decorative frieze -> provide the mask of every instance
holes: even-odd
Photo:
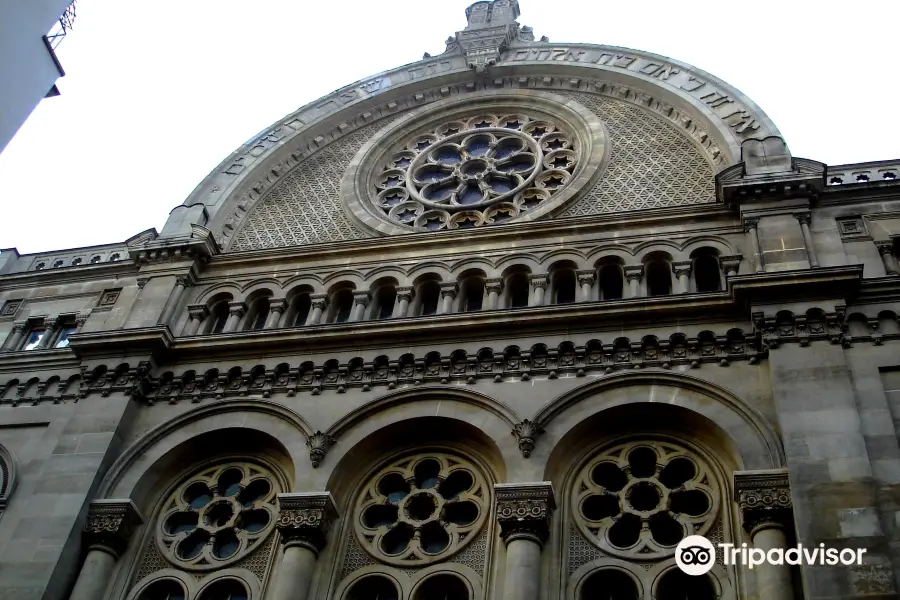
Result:
[[[316,492],[314,493],[287,493],[278,495],[278,508],[279,512],[276,526],[281,536],[281,541],[286,546],[298,545],[307,548],[317,555],[325,546],[329,530],[338,515],[335,503],[330,492]]]
[[[735,472],[734,477],[735,500],[739,505],[743,527],[752,536],[761,529],[771,527],[789,529],[792,518],[792,500],[787,469]]]
[[[82,532],[83,543],[86,548],[103,550],[119,556],[124,552],[131,536],[143,520],[135,505],[129,500],[112,500],[105,499],[93,501],[90,506],[87,521]]]
[[[496,508],[496,516],[500,529],[500,535],[506,545],[517,539],[527,539],[542,546],[548,540],[551,519],[556,507],[554,491],[551,482],[540,482],[536,483],[514,483],[494,485]]]

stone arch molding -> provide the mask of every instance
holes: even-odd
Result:
[[[236,150],[210,173],[170,217],[172,223],[184,218],[185,208],[201,204],[205,210],[204,223],[221,243],[226,244],[231,234],[223,227],[246,216],[250,207],[270,186],[302,160],[333,141],[381,119],[455,95],[496,88],[580,91],[605,95],[648,108],[681,127],[714,158],[715,164],[721,168],[741,162],[741,144],[747,140],[781,135],[774,123],[755,103],[738,90],[710,74],[685,63],[650,53],[608,45],[534,43],[518,44],[503,53],[486,75],[476,75],[468,66],[464,55],[450,52],[362,79],[291,113]]]
[[[642,403],[658,403],[679,406],[704,417],[720,428],[733,444],[744,469],[767,469],[782,468],[785,464],[784,451],[775,428],[759,411],[725,388],[692,376],[667,372],[630,373],[626,372],[604,377],[559,396],[540,409],[529,422],[547,438],[539,441],[548,456],[554,452],[560,442],[584,420],[612,408]],[[641,394],[618,394],[614,397],[603,398],[606,393],[625,390],[627,388],[641,388]]]
[[[219,430],[235,428],[257,431],[276,438],[282,444],[292,462],[295,473],[290,474],[293,480],[297,480],[300,469],[307,469],[303,455],[311,440],[318,434],[299,414],[280,404],[260,399],[244,399],[212,402],[189,411],[155,427],[132,444],[111,466],[100,485],[96,498],[132,498],[142,477],[151,470],[172,450],[200,434]],[[201,429],[189,427],[199,423],[203,424]]]
[[[18,462],[14,454],[0,443],[0,516],[7,507],[10,498],[15,489],[18,482]]]

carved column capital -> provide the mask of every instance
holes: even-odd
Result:
[[[327,306],[328,302],[328,297],[324,294],[314,294],[310,296],[311,308],[319,308],[324,310]]]
[[[551,482],[539,482],[535,483],[517,483],[495,484],[496,512],[501,537],[506,545],[517,539],[527,539],[542,546],[549,536],[550,523],[556,506],[554,493]]]
[[[22,334],[29,328],[28,321],[19,321],[13,323],[12,328],[12,332]]]
[[[139,525],[143,524],[143,519],[134,504],[129,500],[120,500],[104,499],[93,501],[90,506],[86,523],[82,532],[83,544],[90,549],[96,549],[108,552],[118,557],[125,551],[129,539]]]
[[[537,274],[529,276],[529,281],[532,288],[537,288],[546,289],[549,284],[549,277],[546,275]]]
[[[455,283],[442,283],[440,286],[441,297],[446,297],[448,296],[452,298],[456,297],[458,290],[458,285]]]
[[[246,305],[242,302],[230,302],[228,305],[229,311],[229,315],[232,315],[240,317],[245,313],[246,309]]]
[[[634,280],[641,281],[643,277],[644,273],[644,265],[639,265],[637,266],[626,266],[623,268],[625,277],[629,282]]]
[[[757,229],[759,222],[759,218],[744,218],[742,221],[742,225],[745,232],[749,232],[752,229]]]
[[[405,300],[411,303],[414,293],[414,289],[411,287],[398,287],[396,290],[396,295],[397,301]]]
[[[188,274],[183,276],[176,276],[176,285],[181,286],[186,288],[192,286],[192,279]]]
[[[734,472],[735,501],[739,504],[744,529],[752,536],[761,529],[774,528],[786,529],[790,527],[792,516],[792,500],[787,469]]]
[[[188,314],[191,319],[201,320],[205,319],[208,315],[208,308],[202,304],[196,305],[190,305],[186,308],[188,309]]]
[[[727,256],[721,256],[720,259],[721,264],[726,273],[726,274],[731,273],[737,274],[742,259],[742,255],[731,255]]]
[[[579,285],[585,285],[583,284],[594,285],[596,278],[596,274],[594,270],[578,270],[576,274]]]
[[[894,246],[892,242],[888,241],[876,241],[875,243],[878,251],[881,256],[890,255],[893,253]]]
[[[801,225],[809,225],[811,222],[811,213],[808,211],[802,212],[794,213],[794,217],[798,220]]]
[[[320,431],[317,431],[309,437],[306,444],[309,449],[310,457],[313,468],[317,468],[321,463],[331,446],[333,446],[336,440],[331,436]]]
[[[371,295],[367,292],[354,292],[353,297],[353,301],[354,305],[368,306],[371,299]]]
[[[534,448],[536,439],[543,432],[543,428],[535,422],[526,419],[519,423],[515,424],[512,433],[517,439],[519,448],[524,458],[528,458]]]
[[[673,262],[672,265],[673,272],[675,273],[676,277],[690,276],[692,268],[692,261],[682,261],[680,262]]]
[[[331,525],[337,517],[337,510],[332,495],[328,492],[316,492],[312,493],[292,493],[278,494],[277,499],[279,512],[276,527],[281,535],[281,541],[286,547],[295,546],[300,546],[308,549],[316,555],[325,547],[328,533]]]
[[[281,313],[285,311],[288,305],[286,299],[282,298],[269,298],[269,307],[270,311],[274,312]]]
[[[499,294],[502,290],[503,286],[503,282],[502,278],[491,278],[485,280],[485,290],[488,294],[493,291]]]

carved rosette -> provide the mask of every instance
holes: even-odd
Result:
[[[309,448],[310,458],[313,468],[317,468],[324,459],[331,446],[333,446],[336,440],[332,436],[317,430],[307,441],[307,447]]]
[[[737,472],[734,476],[735,488],[735,498],[740,508],[743,527],[751,537],[763,529],[772,528],[786,529],[790,527],[792,516],[792,501],[787,471],[783,469],[774,470]]]
[[[551,482],[539,482],[537,483],[511,484],[495,484],[496,512],[501,537],[506,545],[513,541],[522,539],[531,541],[541,546],[548,539],[551,519],[556,506],[554,493]]]
[[[337,511],[333,498],[329,492],[316,492],[314,493],[291,493],[278,495],[278,504],[279,514],[276,526],[281,536],[281,540],[285,547],[300,546],[308,549],[317,555],[325,547],[328,533],[331,525],[337,517]]]
[[[131,536],[143,520],[134,504],[129,500],[104,500],[94,500],[90,506],[87,521],[82,531],[82,538],[85,547],[108,552],[117,557],[124,552]]]
[[[524,458],[528,458],[533,450],[537,436],[543,433],[543,428],[537,423],[527,419],[519,423],[515,424],[512,434],[517,438],[519,448]]]

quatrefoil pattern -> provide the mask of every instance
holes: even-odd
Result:
[[[270,473],[254,465],[243,463],[230,463],[207,469],[191,477],[178,487],[163,507],[157,530],[157,541],[165,556],[176,565],[202,570],[217,569],[237,561],[259,545],[273,530],[276,517],[274,502],[279,489]]]
[[[716,482],[707,465],[698,455],[672,443],[655,441],[621,444],[604,451],[589,461],[579,474],[573,496],[573,511],[578,525],[590,540],[612,554],[629,558],[658,559],[673,555],[676,546],[685,536],[705,534],[714,523],[719,505]]]
[[[569,183],[579,165],[579,155],[573,135],[561,124],[537,115],[519,114],[477,114],[445,122],[434,128],[418,132],[399,144],[374,176],[371,189],[372,200],[378,211],[399,226],[419,230],[464,229],[510,221],[549,202],[554,195]]]
[[[475,465],[457,456],[438,452],[433,452],[401,458],[383,469],[370,480],[362,492],[357,505],[355,525],[357,535],[369,553],[381,561],[406,566],[427,564],[447,558],[467,545],[483,527],[489,508],[489,496],[484,477]]]

